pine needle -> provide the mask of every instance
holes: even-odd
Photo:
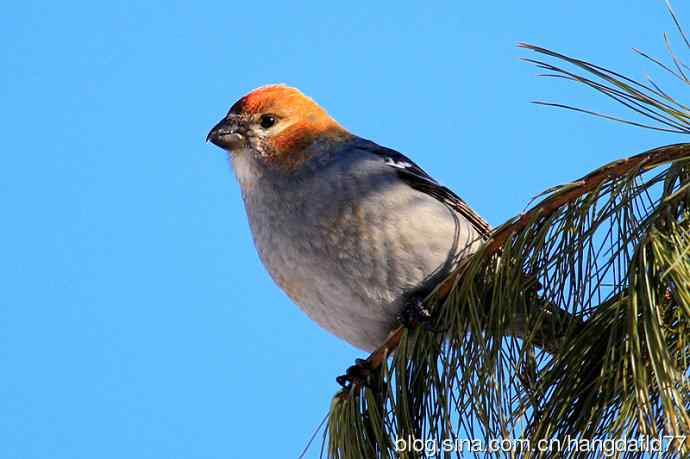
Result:
[[[565,447],[536,451],[539,442],[672,436],[658,457],[674,457],[690,455],[690,443],[679,441],[690,433],[690,143],[666,146],[608,164],[568,184],[553,187],[533,198],[534,206],[495,229],[487,243],[435,289],[425,302],[433,311],[432,329],[398,330],[368,361],[374,368],[369,387],[354,386],[337,394],[330,409],[322,455],[331,458],[509,457],[602,457],[601,449],[580,452]],[[588,86],[628,110],[632,118],[590,110],[563,103],[537,101],[538,104],[568,109],[639,127],[681,134],[690,134],[690,110],[650,79],[642,83],[600,66],[533,45],[520,44],[547,59],[526,59],[554,77]],[[689,71],[665,35],[670,65],[636,49],[637,53],[685,85]],[[510,451],[491,448],[490,440],[512,439]],[[690,43],[669,3],[667,7],[686,47]],[[617,457],[641,457],[637,450],[616,451]]]

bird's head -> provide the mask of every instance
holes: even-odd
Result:
[[[315,102],[297,89],[281,84],[275,84],[257,88],[234,103],[225,117],[211,129],[207,137],[214,144],[237,155],[250,154],[265,163],[277,165],[290,169],[302,162],[305,158],[305,150],[316,141],[338,140],[347,138],[351,135],[343,128],[322,108]]]

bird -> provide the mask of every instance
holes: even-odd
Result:
[[[353,134],[342,126],[312,99],[296,88],[281,84],[271,84],[254,89],[235,102],[224,117],[210,130],[206,139],[227,152],[240,188],[249,225],[258,256],[274,281],[315,323],[359,349],[372,352],[383,343],[391,331],[400,324],[428,316],[423,300],[438,282],[478,249],[491,233],[491,226],[458,195],[438,182],[404,154]]]

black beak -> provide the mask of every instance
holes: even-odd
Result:
[[[210,141],[217,146],[224,149],[229,150],[235,149],[241,146],[245,140],[244,130],[239,122],[230,117],[226,117],[216,124],[210,131],[207,136],[206,141]]]

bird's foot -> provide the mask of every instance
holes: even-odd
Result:
[[[368,378],[371,373],[371,368],[368,360],[362,359],[356,359],[355,364],[347,369],[345,374],[337,377],[336,380],[342,387],[347,389],[354,384],[371,388],[368,381]]]
[[[437,329],[432,326],[432,315],[428,308],[424,304],[422,297],[412,296],[405,304],[397,317],[401,324],[407,328],[410,329],[420,325],[426,330],[432,332],[441,333],[447,331]]]

